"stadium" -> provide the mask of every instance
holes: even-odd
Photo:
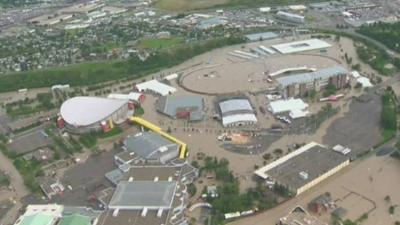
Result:
[[[80,97],[76,97],[69,99],[63,103],[60,109],[60,117],[58,120],[58,127],[64,127],[71,132],[76,133],[83,133],[103,130],[101,131],[107,132],[113,128],[115,124],[120,124],[126,121],[127,118],[133,114],[133,105],[127,99],[111,99],[95,97],[82,96]]]

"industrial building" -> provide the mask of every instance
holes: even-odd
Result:
[[[332,46],[328,43],[322,40],[318,39],[307,39],[309,40],[304,40],[293,42],[286,43],[273,45],[271,47],[282,54],[288,54],[314,50],[321,49],[325,49],[330,47]]]
[[[296,195],[298,195],[311,188],[348,165],[349,165],[350,161],[349,157],[346,156],[317,143],[312,142],[304,146],[255,171],[255,174],[259,177],[263,179],[275,182],[286,187]]]
[[[305,17],[301,15],[297,14],[290,13],[282,11],[278,11],[276,15],[277,18],[282,20],[285,21],[293,23],[301,23],[299,24],[305,23]]]
[[[219,106],[221,115],[222,123],[224,127],[240,126],[253,125],[258,121],[256,117],[255,112],[249,100],[245,98],[238,98],[225,100],[219,102]]]
[[[310,90],[319,91],[326,87],[329,84],[334,86],[338,89],[343,88],[347,83],[347,78],[348,72],[343,66],[339,66],[332,67],[326,68],[312,72],[298,74],[281,77],[276,79],[279,84],[280,89],[283,97],[288,98],[298,96],[302,97],[306,95]]]
[[[186,119],[190,121],[199,121],[203,119],[204,114],[203,109],[204,111],[204,101],[202,97],[198,96],[169,96],[165,97],[162,97],[156,101],[156,110],[161,113],[175,119]]]
[[[62,104],[60,110],[60,117],[58,121],[58,127],[64,127],[68,130],[75,133],[82,133],[102,130],[107,132],[113,128],[115,124],[120,124],[125,122],[133,113],[132,107],[130,108],[128,100],[102,98],[98,97],[81,96],[68,99]]]
[[[177,158],[179,155],[179,145],[165,138],[159,134],[154,132],[143,132],[127,138],[124,142],[124,147],[134,161],[155,162],[166,163],[171,160]],[[123,164],[127,162],[120,158],[120,163]]]

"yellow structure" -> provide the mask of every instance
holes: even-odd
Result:
[[[114,124],[112,118],[109,118],[109,128],[112,129],[114,128]]]
[[[150,130],[151,130],[159,134],[173,142],[178,143],[176,144],[180,145],[180,152],[179,157],[180,159],[184,159],[187,155],[188,154],[187,149],[187,144],[181,141],[167,133],[163,131],[162,130],[161,128],[150,122],[139,117],[131,117],[130,120],[143,126]]]

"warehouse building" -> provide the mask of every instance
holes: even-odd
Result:
[[[288,98],[298,96],[302,97],[306,95],[310,90],[319,91],[329,85],[332,85],[338,89],[344,88],[347,83],[347,78],[348,72],[343,66],[339,66],[332,67],[326,68],[312,72],[304,73],[282,77],[276,79],[279,84],[280,89],[283,97]]]
[[[300,194],[326,179],[348,165],[349,165],[350,161],[349,157],[327,148],[324,146],[314,142],[312,142],[304,146],[261,168],[255,171],[255,174],[262,179],[272,181],[285,186],[296,195]]]
[[[143,132],[127,138],[124,142],[124,147],[134,161],[153,162],[166,163],[171,160],[177,158],[179,154],[179,145],[166,139],[158,133],[152,132]],[[121,159],[120,164],[124,164],[126,161]],[[128,158],[130,156],[126,155]]]
[[[60,112],[60,117],[58,121],[59,127],[64,127],[68,130],[74,133],[83,133],[102,130],[107,133],[110,130],[116,125],[124,123],[133,113],[133,110],[129,106],[129,101],[121,99],[112,99],[96,97],[82,96],[68,99],[61,105]]]
[[[305,17],[301,15],[297,14],[290,13],[282,11],[278,11],[280,12],[277,12],[276,17],[279,19],[293,23],[298,23],[300,24],[305,23]]]
[[[240,98],[236,99],[231,99],[220,101],[219,105],[222,121],[223,126],[226,127],[239,126],[254,125],[257,121],[256,115],[254,110],[249,100],[245,98]]]
[[[186,119],[190,121],[202,121],[204,114],[203,109],[204,111],[204,101],[202,97],[198,96],[168,96],[166,97],[161,97],[156,103],[156,110],[161,113],[175,119]]]

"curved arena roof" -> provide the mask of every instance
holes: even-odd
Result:
[[[220,108],[223,115],[227,113],[231,113],[237,111],[253,111],[253,109],[248,99],[230,99],[230,100],[226,100],[219,103]]]
[[[63,103],[60,109],[60,113],[62,118],[69,124],[76,126],[87,126],[106,119],[123,106],[128,103],[128,100],[114,99],[101,98],[97,97],[91,97],[84,96],[80,97],[76,97],[69,99]]]

